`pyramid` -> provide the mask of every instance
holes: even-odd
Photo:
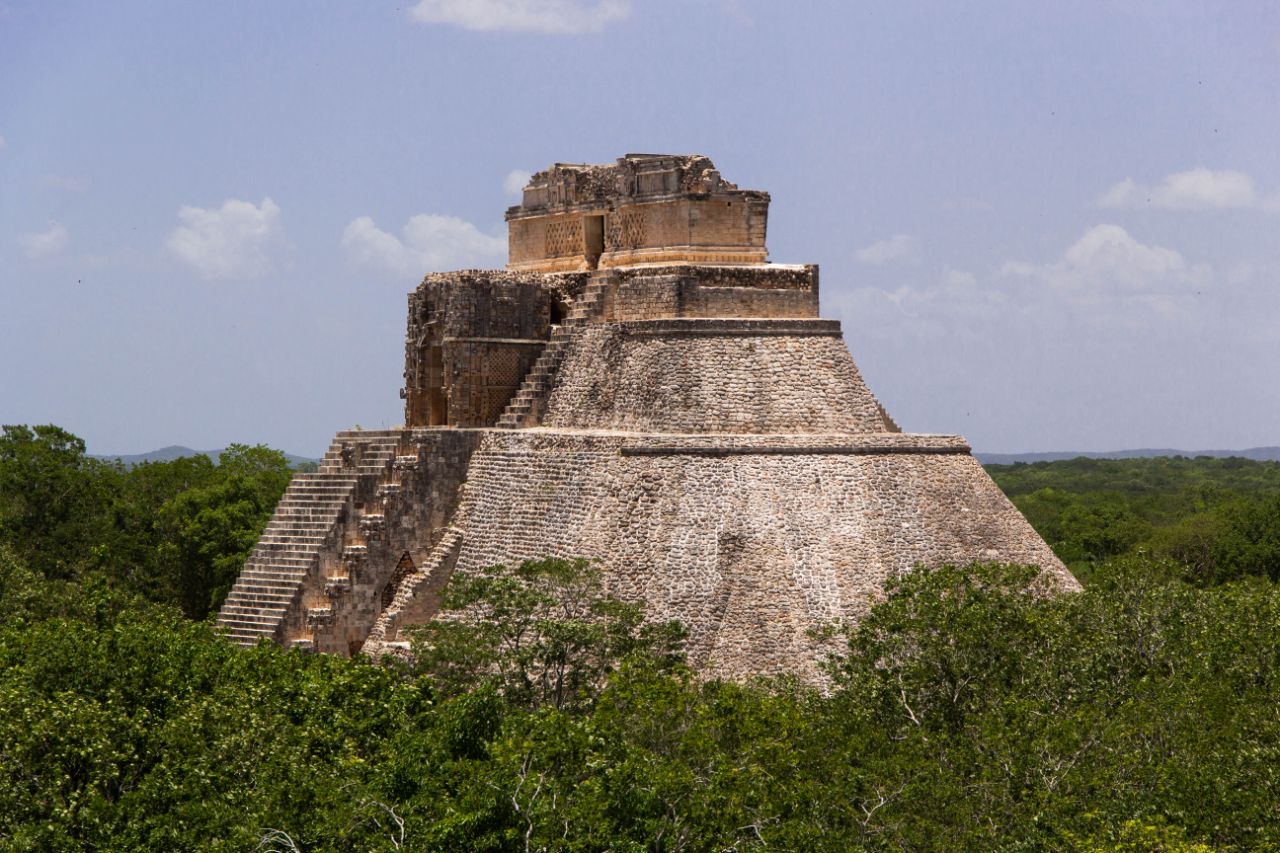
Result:
[[[810,631],[836,619],[855,620],[882,596],[887,579],[920,566],[1002,561],[1037,565],[1047,591],[1077,589],[1077,582],[984,472],[961,436],[903,433],[868,389],[843,340],[839,322],[818,317],[818,267],[768,263],[765,245],[769,194],[735,187],[703,156],[629,154],[608,165],[557,164],[532,176],[520,204],[508,210],[508,269],[430,273],[409,297],[403,429],[339,432],[316,474],[297,474],[218,616],[230,638],[245,645],[266,637],[287,645],[343,655],[407,650],[405,629],[433,618],[451,573],[549,556],[598,559],[611,593],[645,603],[650,618],[680,620],[689,628],[689,663],[704,676],[732,678],[787,672],[815,682],[824,648]]]

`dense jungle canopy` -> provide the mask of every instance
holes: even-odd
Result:
[[[859,626],[834,626],[842,652],[828,663],[831,689],[822,693],[785,680],[740,684],[698,681],[682,661],[680,625],[646,623],[641,606],[611,599],[588,562],[546,560],[451,582],[447,607],[479,609],[489,620],[433,623],[415,637],[416,661],[379,666],[263,646],[244,651],[217,637],[210,619],[292,475],[284,455],[263,447],[232,446],[216,464],[202,456],[126,467],[88,457],[81,439],[55,426],[9,426],[0,434],[0,848],[18,850],[834,850],[1280,850],[1280,465],[1236,459],[1079,460],[988,468],[995,479],[1085,585],[1081,593],[1048,599],[1027,594],[1034,572],[1019,566],[946,567],[904,575]]]

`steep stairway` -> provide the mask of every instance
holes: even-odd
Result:
[[[535,426],[539,423],[557,372],[571,341],[581,327],[595,321],[601,312],[611,280],[611,275],[607,270],[593,273],[581,296],[575,301],[563,324],[554,326],[547,344],[495,425],[499,428],[514,429]]]
[[[363,545],[350,544],[347,532],[354,522],[362,533],[381,524],[380,501],[365,512],[357,495],[374,489],[380,496],[395,490],[395,462],[402,435],[400,430],[374,431],[352,430],[339,433],[316,472],[295,474],[257,545],[218,614],[217,624],[233,642],[248,647],[263,639],[304,641],[295,644],[306,646],[305,637],[284,637],[285,627],[291,610],[301,605],[300,599],[307,577],[319,572],[323,555],[340,549],[341,559],[332,561],[345,568],[358,561]],[[350,577],[341,569],[323,579],[326,594],[337,597],[350,587]],[[307,613],[307,623],[324,618],[325,613]]]

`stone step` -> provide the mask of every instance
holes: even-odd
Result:
[[[327,506],[321,505],[296,504],[285,506],[277,506],[272,518],[288,519],[307,518],[332,518],[337,516],[345,504],[345,502]]]
[[[307,573],[307,567],[299,566],[284,566],[251,558],[242,570],[241,577],[248,579],[255,579],[287,581],[295,581],[304,578]]]
[[[225,606],[248,606],[258,610],[264,607],[285,609],[298,591],[299,586],[286,589],[275,587],[261,589],[247,588],[233,590],[226,599]]]
[[[268,585],[268,587],[284,587],[295,588],[307,575],[306,571],[280,568],[272,569],[268,566],[253,565],[244,567],[241,576],[245,584]],[[238,584],[231,589],[233,593],[242,588],[242,584]]]
[[[306,534],[312,535],[325,533],[333,527],[333,522],[287,521],[269,523],[268,527],[264,530],[264,534],[275,536],[287,535]]]
[[[328,537],[321,535],[306,535],[288,536],[268,535],[264,534],[258,541],[258,545],[275,545],[308,548],[317,548],[323,545]]]
[[[269,618],[277,619],[282,618],[287,611],[289,600],[279,602],[256,604],[229,597],[219,615],[219,619],[239,619],[247,616],[257,620]]]
[[[295,506],[340,507],[350,499],[354,489],[344,489],[339,491],[311,492],[300,491],[288,492],[282,498],[276,508]]]
[[[292,597],[301,586],[300,579],[268,578],[261,578],[256,580],[251,579],[242,584],[238,584],[229,592],[227,600],[238,599],[243,596],[272,597]]]
[[[239,646],[250,648],[258,644],[260,639],[271,639],[275,631],[266,631],[253,628],[242,628],[238,625],[218,625],[223,631],[223,636]]]
[[[284,573],[291,569],[295,570],[300,576],[318,561],[319,553],[308,556],[294,557],[274,557],[259,555],[252,557],[253,568],[265,571],[273,570]]]
[[[305,574],[282,574],[277,577],[265,573],[250,575],[244,579],[244,583],[237,584],[228,595],[233,595],[243,592],[263,592],[273,594],[291,593],[299,587],[300,581],[305,578]]]
[[[242,571],[248,578],[265,577],[269,572],[280,576],[275,580],[284,580],[289,577],[303,578],[307,572],[316,562],[319,557],[319,552],[303,556],[288,556],[275,558],[268,554],[255,553],[246,564]]]
[[[229,595],[224,602],[221,613],[231,614],[239,610],[245,609],[257,612],[266,610],[273,611],[279,611],[278,615],[283,615],[294,598],[297,588],[286,590],[265,592],[251,591],[240,591],[233,596]]]
[[[293,506],[278,509],[273,516],[273,521],[290,522],[300,522],[311,521],[332,523],[341,514],[342,506],[332,507],[315,507]]]
[[[230,626],[226,626],[230,629],[223,632],[228,640],[234,644],[247,648],[251,648],[259,643],[263,639],[272,639],[274,632],[261,632],[249,630],[241,630]]]
[[[285,607],[273,608],[254,608],[236,605],[225,606],[222,612],[224,621],[234,621],[243,625],[259,624],[264,626],[269,625],[277,625],[286,612]]]
[[[261,622],[247,622],[236,619],[216,624],[234,636],[249,639],[256,643],[258,637],[272,637],[280,624],[278,620],[270,624]]]

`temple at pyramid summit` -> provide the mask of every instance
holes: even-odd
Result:
[[[296,475],[219,614],[218,623],[234,641],[249,644],[265,638],[290,646],[343,655],[405,650],[407,628],[433,618],[451,573],[551,556],[597,558],[611,593],[645,603],[650,618],[681,620],[689,628],[689,663],[707,678],[790,672],[814,682],[823,650],[809,631],[834,619],[857,619],[882,595],[886,579],[920,565],[1004,561],[1038,565],[1044,589],[1077,589],[1076,581],[983,471],[960,436],[902,431],[864,383],[835,321],[820,318],[818,266],[767,262],[768,194],[732,185],[704,156],[629,154],[608,165],[558,164],[531,177],[520,205],[508,209],[509,259],[506,270],[431,271],[408,297],[402,429],[339,432],[316,473]]]

